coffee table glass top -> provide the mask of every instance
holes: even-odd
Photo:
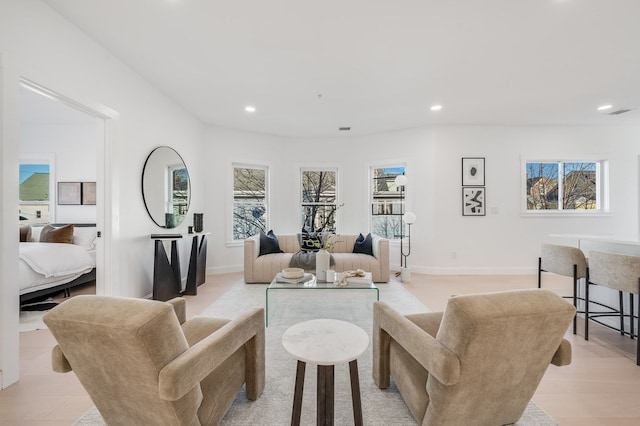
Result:
[[[299,284],[294,284],[278,282],[275,278],[267,288],[266,291],[266,326],[269,326],[269,297],[271,291],[284,290],[321,290],[325,291],[334,290],[364,290],[375,291],[376,300],[379,300],[379,290],[373,282],[369,283],[350,283],[346,286],[342,287],[336,286],[334,282],[322,282],[317,280],[315,275],[312,280]]]

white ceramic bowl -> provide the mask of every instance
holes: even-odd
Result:
[[[282,274],[284,278],[293,279],[300,278],[304,276],[304,270],[300,268],[286,268],[282,270]]]

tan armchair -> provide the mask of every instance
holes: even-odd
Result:
[[[77,296],[59,305],[44,316],[44,320],[58,343],[52,351],[53,369],[58,372],[74,371],[108,425],[218,425],[245,382],[247,399],[254,400],[261,396],[265,383],[265,330],[263,309],[254,309],[233,320],[197,317],[185,322],[186,300],[179,298],[164,302],[141,299],[94,296]]]
[[[575,307],[552,292],[541,289],[534,289],[453,297],[449,300],[445,312],[402,316],[381,301],[374,304],[373,347],[373,375],[375,383],[381,388],[388,388],[391,376],[417,422],[423,425],[503,425],[519,421],[549,364],[566,365],[571,362],[571,345],[563,337],[575,313]]]

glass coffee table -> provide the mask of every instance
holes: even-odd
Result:
[[[281,291],[332,291],[354,290],[375,292],[376,301],[379,301],[379,290],[374,283],[350,283],[343,287],[338,287],[332,282],[319,282],[315,276],[309,281],[298,284],[294,284],[278,282],[275,278],[266,289],[265,317],[266,326],[268,327],[271,314],[270,309],[270,296],[272,292]]]

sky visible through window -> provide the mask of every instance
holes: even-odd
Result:
[[[20,164],[19,171],[19,182],[20,184],[30,177],[35,173],[49,173],[49,164]]]

